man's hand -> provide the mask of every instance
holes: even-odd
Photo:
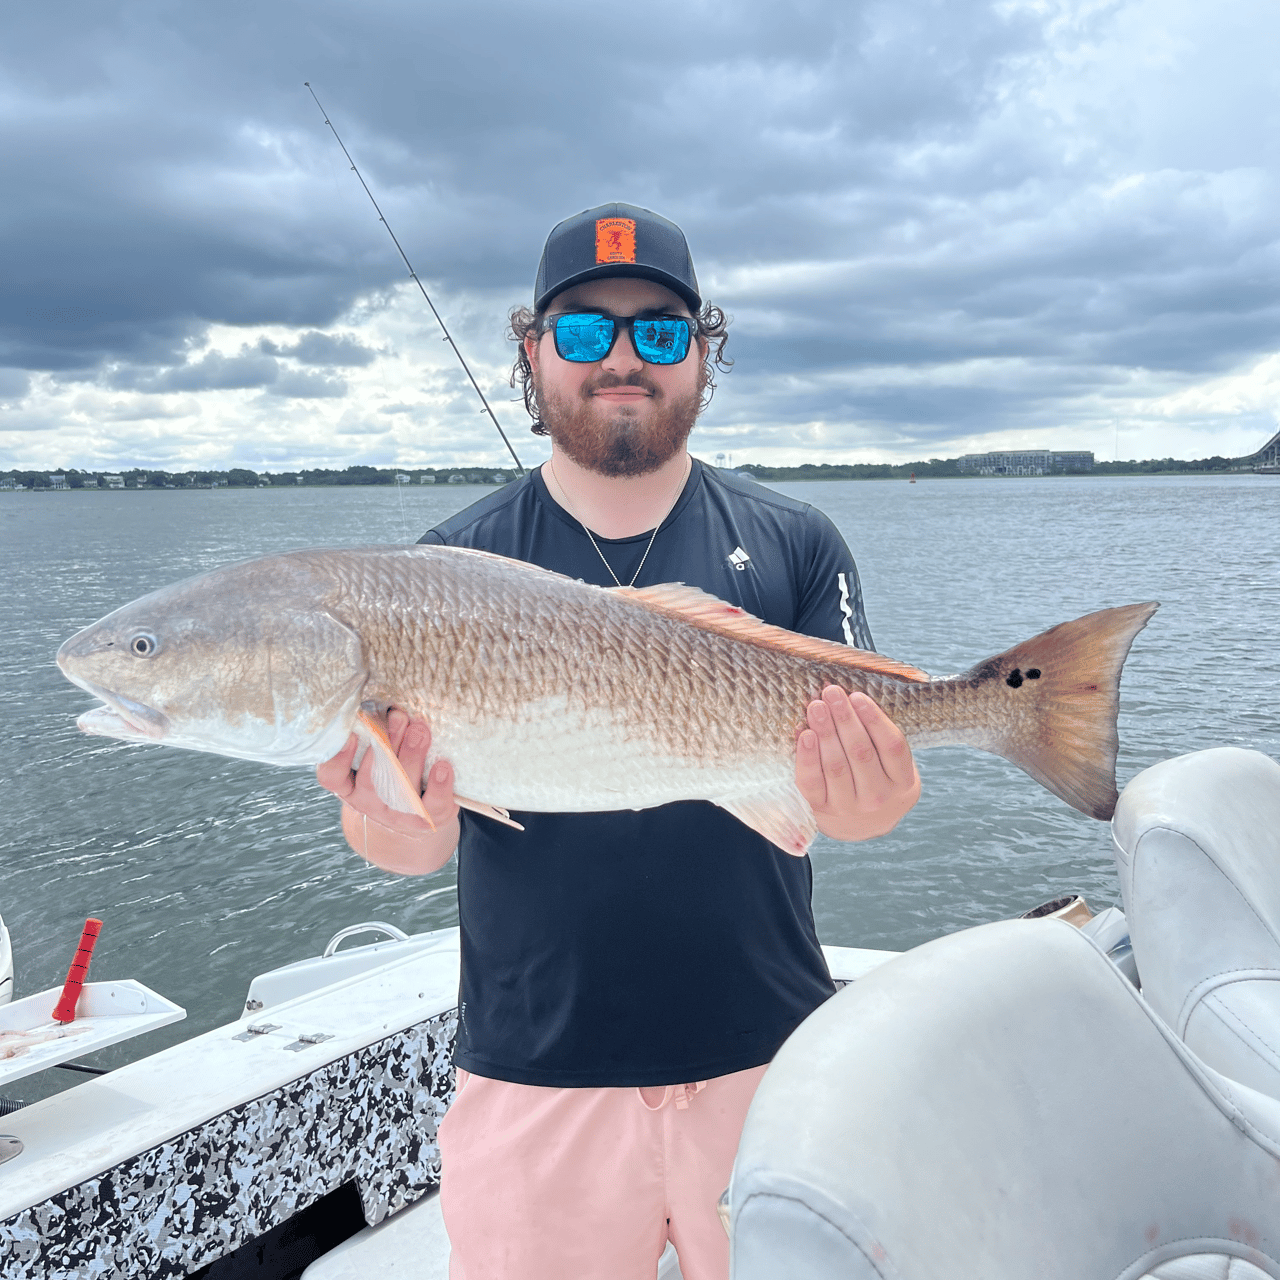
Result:
[[[316,768],[317,782],[343,800],[342,822],[344,833],[353,849],[382,868],[403,874],[425,874],[440,868],[452,854],[458,839],[458,808],[453,798],[454,780],[451,765],[439,760],[432,768],[422,800],[435,825],[435,831],[420,816],[392,809],[379,798],[373,784],[373,751],[367,751],[357,773],[351,767],[359,743],[354,734],[339,753]],[[392,707],[387,718],[387,734],[409,778],[421,778],[431,742],[430,729],[424,721],[411,721],[404,711]]]
[[[865,693],[850,694],[830,685],[823,690],[822,698],[808,703],[806,718],[808,727],[797,734],[796,784],[812,807],[819,831],[832,838],[848,841],[862,840],[885,834],[917,803],[921,784],[908,743],[900,730]]]

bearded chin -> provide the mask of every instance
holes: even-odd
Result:
[[[539,416],[556,446],[578,465],[587,470],[610,477],[633,477],[656,471],[684,448],[698,416],[700,392],[675,400],[659,402],[657,410],[646,424],[637,415],[623,410],[602,421],[589,395],[574,404],[538,389]]]

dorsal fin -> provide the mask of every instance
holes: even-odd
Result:
[[[932,677],[919,669],[875,653],[832,642],[797,634],[764,622],[743,610],[697,588],[680,583],[669,583],[645,588],[615,588],[613,593],[625,596],[644,606],[668,613],[704,630],[793,654],[810,660],[831,663],[913,682],[928,682]]]

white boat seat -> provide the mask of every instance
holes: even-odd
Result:
[[[1167,760],[1138,774],[1123,791],[1112,822],[1113,842],[1128,923],[1144,995],[1154,1009],[1204,1062],[1229,1077],[1280,1099],[1280,764],[1259,752],[1221,747]]]
[[[1280,1277],[1280,1103],[1206,1069],[1152,1012],[1124,976],[1074,927],[1057,921],[1012,921],[987,925],[927,943],[874,970],[818,1008],[786,1042],[762,1081],[747,1118],[730,1187],[732,1280],[972,1280],[1237,1280]]]

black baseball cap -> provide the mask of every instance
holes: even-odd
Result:
[[[595,279],[628,276],[651,280],[672,290],[696,313],[702,304],[693,264],[683,232],[676,224],[644,208],[616,202],[587,210],[557,224],[548,236],[538,268],[534,294],[535,310],[542,311],[558,294],[575,285]]]

